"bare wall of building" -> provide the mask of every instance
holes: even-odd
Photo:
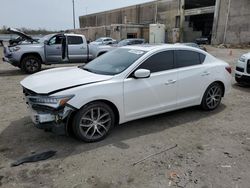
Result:
[[[226,43],[231,44],[238,44],[249,43],[250,41],[250,0],[217,0],[217,4],[218,8],[217,17],[215,20],[213,31],[212,42],[214,44]]]

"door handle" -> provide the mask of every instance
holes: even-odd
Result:
[[[85,47],[81,47],[80,49],[85,49]]]
[[[56,49],[60,50],[61,48],[60,47],[56,47]]]
[[[167,85],[168,85],[176,83],[176,80],[169,80],[164,84]]]
[[[204,72],[200,75],[203,76],[207,76],[211,74],[207,71]]]

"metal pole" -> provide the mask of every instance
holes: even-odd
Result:
[[[231,0],[229,0],[228,4],[228,8],[226,20],[224,34],[223,44],[225,44],[226,40],[227,33],[228,21],[230,12],[231,4]]]
[[[157,19],[158,9],[158,0],[156,0],[155,9],[155,15],[154,22],[157,23]]]
[[[76,28],[75,25],[75,4],[74,0],[72,0],[73,6],[73,20],[74,30]]]
[[[179,37],[180,35],[180,42],[183,42],[184,34],[184,29],[185,15],[185,9],[184,11],[185,4],[185,0],[180,0],[180,8],[179,6],[180,10],[180,29],[179,33],[180,31]]]

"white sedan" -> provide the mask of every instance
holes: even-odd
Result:
[[[144,46],[129,46],[116,49],[98,58],[83,66],[68,68],[59,68],[48,70],[34,74],[24,79],[21,83],[31,115],[32,120],[37,127],[43,129],[51,130],[58,133],[72,132],[80,139],[87,142],[94,142],[102,139],[109,133],[113,126],[133,120],[191,106],[199,105],[205,110],[213,110],[217,108],[225,94],[229,92],[231,87],[231,67],[226,63],[199,49],[181,45],[158,45],[154,46],[146,45]]]

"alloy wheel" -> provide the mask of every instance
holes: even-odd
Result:
[[[112,120],[111,115],[107,110],[107,109],[100,107],[94,107],[90,109],[83,114],[80,120],[80,126],[79,124],[81,134],[85,137],[90,140],[97,140],[101,138],[106,135],[110,128],[112,124]]]
[[[39,68],[39,62],[38,62],[34,59],[28,59],[26,62],[25,66],[27,71],[30,72],[34,72],[38,70]]]
[[[217,107],[220,104],[222,96],[222,91],[221,87],[217,86],[219,85],[215,85],[209,89],[207,93],[206,99],[206,103],[209,108],[209,109],[213,109]]]

